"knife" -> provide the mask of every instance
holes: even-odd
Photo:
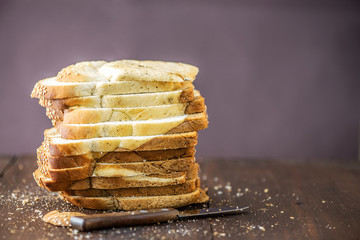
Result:
[[[107,228],[117,227],[134,226],[151,224],[175,220],[179,220],[195,218],[210,217],[242,213],[250,207],[231,207],[209,208],[193,210],[179,211],[173,208],[154,209],[125,212],[111,213],[89,215],[77,216],[72,216],[70,219],[71,226],[79,230],[84,231]]]

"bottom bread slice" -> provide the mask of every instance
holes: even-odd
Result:
[[[209,199],[205,192],[199,188],[194,191],[189,193],[176,195],[160,196],[131,197],[92,197],[72,196],[62,193],[60,193],[63,199],[77,206],[84,208],[102,210],[133,210],[148,209],[171,208],[176,208],[196,203],[206,202]]]
[[[166,186],[154,187],[142,187],[130,188],[108,189],[109,190],[101,189],[72,190],[62,191],[62,193],[71,196],[96,197],[127,197],[150,196],[173,195],[183,194],[192,192],[196,190],[200,185],[200,181],[199,177],[194,179],[188,180],[182,184]]]

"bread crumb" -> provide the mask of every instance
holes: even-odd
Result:
[[[258,226],[258,228],[262,231],[266,231],[266,229],[262,226]]]
[[[23,164],[20,163],[18,166],[18,168],[20,171],[23,170],[24,167]]]

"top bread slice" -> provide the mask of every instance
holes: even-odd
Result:
[[[44,99],[57,99],[90,96],[96,96],[120,94],[134,94],[141,93],[164,92],[180,90],[188,88],[193,88],[193,84],[189,81],[183,82],[169,82],[131,81],[109,82],[60,82],[56,80],[56,77],[41,80],[36,83],[30,97],[40,99],[40,101],[44,101]]]
[[[122,60],[110,62],[102,61],[90,61],[80,62],[62,69],[58,74],[56,79],[60,82],[107,82],[130,81],[149,81],[174,82],[193,81],[198,73],[198,68],[189,64],[175,62],[153,61]]]
[[[81,62],[67,67],[61,70],[56,77],[48,78],[37,82],[30,97],[39,98],[41,102],[45,99],[56,99],[87,96],[98,96],[112,94],[127,94],[174,91],[193,87],[192,82],[198,73],[198,69],[194,66],[188,64],[167,62],[155,61],[118,60],[113,62],[97,61]]]

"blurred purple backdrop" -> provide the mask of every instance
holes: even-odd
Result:
[[[50,127],[50,122],[45,115],[45,110],[29,97],[32,88],[36,81],[56,74],[61,68],[76,62],[86,60],[144,59],[180,61],[196,65],[201,69],[195,84],[206,99],[211,127],[201,132],[197,149],[199,156],[306,158],[329,158],[356,159],[358,150],[360,58],[360,5],[355,2],[337,1],[274,1],[160,1],[31,0],[0,0],[0,60],[1,82],[0,91],[1,135],[0,154],[23,153],[33,153],[41,143],[43,130]]]

